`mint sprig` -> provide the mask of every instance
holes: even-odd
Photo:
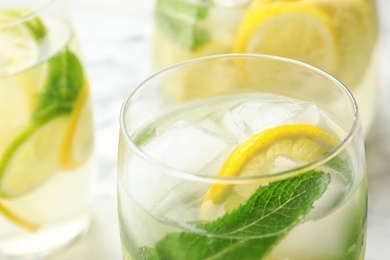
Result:
[[[207,6],[210,2],[210,0],[187,1],[177,0],[158,0],[156,4],[155,15],[157,25],[166,36],[172,41],[186,49],[192,52],[194,52],[207,43],[211,41],[211,36],[208,30],[200,25],[199,26],[199,21],[204,20],[208,14],[208,8]]]
[[[314,202],[323,195],[330,181],[330,175],[319,171],[312,171],[302,175],[271,183],[267,186],[259,187],[255,193],[246,202],[233,211],[210,223],[198,224],[197,228],[202,228],[206,233],[212,236],[184,232],[168,234],[157,243],[155,248],[143,247],[139,248],[141,259],[199,260],[224,259],[224,260],[235,259],[246,260],[259,259],[268,254],[271,250],[292,228],[296,226],[311,209]],[[146,255],[151,258],[144,258]]]

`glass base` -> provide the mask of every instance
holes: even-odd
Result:
[[[72,245],[81,237],[85,235],[89,229],[91,223],[89,215],[86,215],[63,225],[60,225],[56,227],[49,227],[37,233],[26,236],[13,238],[5,242],[0,242],[0,259],[9,260],[33,260],[44,259],[51,255],[59,253]]]

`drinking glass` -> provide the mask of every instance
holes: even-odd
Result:
[[[228,53],[257,53],[275,55],[299,60],[317,67],[333,75],[349,88],[355,97],[360,108],[364,133],[367,135],[375,112],[379,82],[378,78],[379,66],[376,0],[195,0],[156,0],[154,14],[155,27],[154,31],[153,64],[158,69],[187,59],[210,55]]]
[[[69,19],[64,0],[22,0],[18,1],[0,1],[0,187],[0,259],[38,258],[51,254],[69,245],[87,231],[90,222],[89,211],[93,145],[93,130],[88,81],[80,54],[80,49]]]
[[[118,168],[118,199],[120,234],[124,259],[246,259],[363,259],[366,239],[367,189],[363,136],[357,107],[351,93],[336,79],[315,67],[286,58],[255,54],[227,54],[199,58],[171,66],[151,76],[137,87],[125,101],[121,111]]]

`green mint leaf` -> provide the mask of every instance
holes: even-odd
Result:
[[[39,40],[45,37],[47,32],[46,29],[46,28],[42,22],[39,18],[35,18],[33,19],[32,19],[27,22],[25,22],[25,24],[30,31],[35,37],[35,38]]]
[[[231,239],[213,238],[198,234],[184,233],[171,233],[158,243],[156,247],[158,253],[161,259],[180,260],[178,259],[195,260],[210,260],[214,259],[233,260],[250,260],[254,259],[257,260],[264,256],[275,243],[279,240],[279,236],[268,237],[260,239]]]
[[[244,237],[258,234],[261,236],[270,236],[286,232],[293,226],[297,224],[311,209],[311,205],[320,197],[325,190],[328,184],[330,179],[329,175],[324,174],[321,172],[315,172],[311,173],[307,173],[301,176],[281,181],[274,182],[265,187],[260,187],[248,200],[245,204],[229,214],[225,215],[216,221],[206,224],[200,226],[212,234],[223,236],[240,236]]]
[[[159,0],[156,5],[155,16],[157,24],[164,34],[172,41],[186,49],[193,52],[200,48],[203,45],[211,41],[211,36],[207,29],[199,25],[199,21],[205,19],[208,14],[208,6],[209,0],[205,0],[196,2],[190,2],[179,0]]]
[[[38,104],[33,114],[33,120],[41,122],[47,121],[60,115],[70,113],[74,106],[79,93],[84,81],[84,76],[82,66],[78,59],[70,50],[66,49],[62,52],[61,52],[52,58],[48,63],[48,74],[43,92],[38,95]]]
[[[292,178],[271,183],[267,186],[260,187],[247,201],[234,211],[225,215],[213,222],[197,225],[205,230],[206,234],[230,237],[232,239],[226,238],[210,237],[206,235],[186,233],[170,233],[157,243],[156,250],[160,258],[173,260],[186,259],[190,260],[203,259],[238,259],[243,260],[260,259],[268,253],[285,234],[300,222],[305,215],[310,211],[314,202],[321,197],[330,181],[330,175],[317,171],[313,171]],[[232,237],[242,237],[241,239]],[[252,237],[246,240],[248,236]]]
[[[141,134],[142,135],[137,136],[134,142],[137,146],[139,146],[146,143],[148,141],[153,137],[156,135],[156,129],[154,128],[152,129],[146,130],[146,131]]]
[[[149,247],[144,246],[146,247],[142,247],[139,249],[140,259],[143,260],[160,260],[160,258],[157,253],[156,249]]]
[[[46,27],[44,25],[40,18],[36,17],[34,18],[29,20],[25,22],[24,23],[24,24],[28,29],[34,37],[35,39],[39,40],[45,37],[47,33]],[[31,15],[32,11],[23,9],[21,10],[17,9],[19,10],[10,10],[9,13],[14,15],[18,17],[22,17],[27,15]]]

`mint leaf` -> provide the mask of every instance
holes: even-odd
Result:
[[[30,19],[23,23],[28,29],[35,38],[35,39],[39,40],[45,37],[47,33],[46,27],[44,25],[39,17],[35,17],[35,18]],[[17,17],[21,17],[26,16],[31,14],[33,12],[30,10],[21,10],[17,9],[19,10],[9,10],[9,13],[16,16]]]
[[[34,121],[43,122],[51,119],[63,114],[67,114],[71,112],[74,106],[81,88],[82,88],[84,80],[84,76],[81,64],[75,55],[70,50],[66,49],[52,58],[48,63],[48,74],[43,92],[38,95],[38,104],[32,116]]]
[[[38,17],[37,17],[25,22],[25,24],[30,31],[35,37],[35,38],[39,40],[44,38],[45,37],[47,32],[46,28],[42,22]]]
[[[259,239],[231,239],[213,238],[203,235],[187,233],[171,233],[166,236],[157,244],[156,248],[159,255],[160,259],[164,259],[177,260],[181,259],[192,260],[209,260],[213,259],[234,260],[238,259],[243,260],[261,259],[280,238],[276,236]]]
[[[267,186],[259,187],[257,191],[249,198],[247,202],[232,212],[225,215],[213,222],[204,224],[199,224],[198,227],[204,229],[206,234],[213,235],[213,237],[201,234],[185,233],[170,233],[156,244],[156,251],[161,259],[170,259],[174,260],[185,259],[191,260],[200,259],[238,259],[243,260],[260,259],[268,253],[276,244],[280,240],[310,211],[314,202],[321,197],[330,181],[330,175],[319,171],[312,171],[302,175],[271,183]],[[228,238],[218,238],[223,236]]]
[[[145,143],[150,140],[150,139],[156,135],[156,129],[154,128],[152,129],[151,129],[144,131],[141,135],[137,136],[137,137],[134,142],[136,144],[134,145],[140,146],[140,145]]]
[[[157,252],[154,248],[148,247],[144,246],[146,247],[142,247],[139,249],[140,259],[143,260],[160,260],[160,258],[157,253]]]
[[[156,5],[155,16],[157,24],[165,35],[172,41],[186,49],[193,52],[197,50],[203,45],[211,41],[211,36],[207,29],[199,25],[199,22],[207,17],[209,0],[195,1],[194,2],[178,0],[159,0]]]

